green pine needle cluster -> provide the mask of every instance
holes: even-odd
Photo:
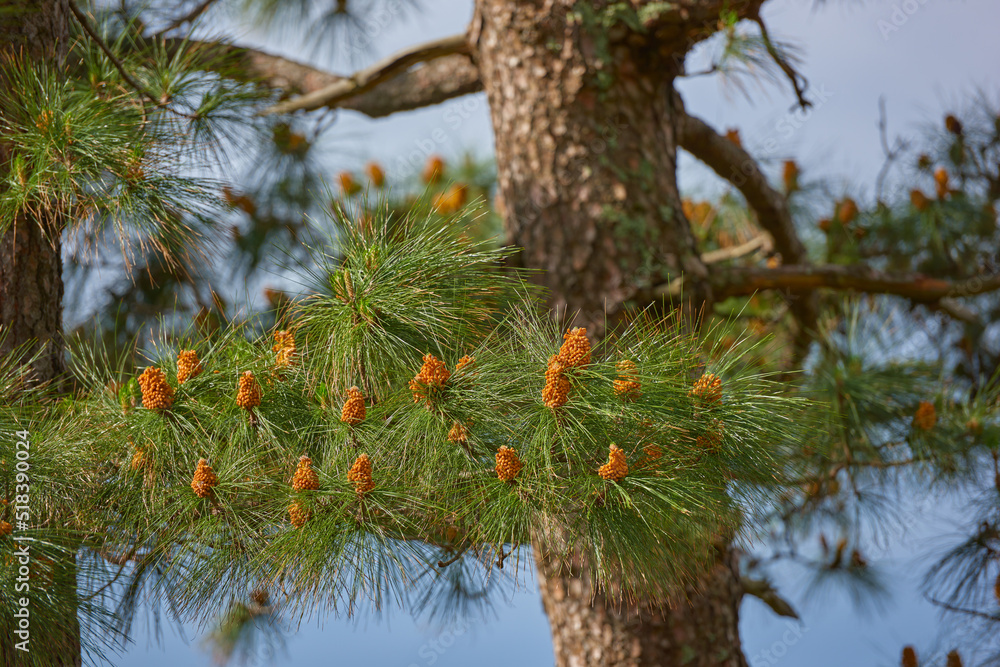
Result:
[[[559,352],[565,325],[544,317],[535,292],[498,268],[504,253],[482,248],[430,223],[414,221],[347,232],[315,296],[299,302],[288,324],[297,342],[291,365],[280,364],[270,335],[259,337],[246,327],[182,341],[179,349],[196,349],[203,371],[179,384],[174,345],[152,350],[148,364],[162,369],[174,393],[170,409],[147,409],[137,382],[97,354],[75,356],[73,370],[82,390],[56,417],[36,427],[52,459],[35,473],[50,475],[35,502],[51,532],[77,536],[82,546],[124,562],[183,617],[208,618],[248,591],[264,590],[293,614],[329,607],[347,611],[405,601],[464,557],[501,563],[516,545],[543,544],[556,559],[581,554],[593,562],[599,583],[639,594],[665,594],[709,565],[716,540],[747,532],[741,507],[747,493],[775,485],[780,444],[799,437],[803,401],[786,396],[786,385],[739,362],[739,349],[710,357],[702,353],[700,338],[677,323],[645,316],[593,349],[590,364],[566,371],[571,387],[567,404],[552,410],[541,399],[548,359]],[[452,373],[446,382],[415,399],[411,383],[427,354],[434,354]],[[236,403],[237,382],[249,370],[262,388],[261,404],[248,411]],[[308,454],[320,481],[318,490],[295,492],[291,485],[299,457]],[[366,419],[353,426],[341,420],[342,407],[351,386],[363,388]],[[622,359],[633,361],[641,392],[627,400],[613,389]],[[524,466],[512,481],[497,479],[496,454],[501,445],[513,448]],[[198,497],[190,486],[200,458],[206,459],[219,479],[208,498]],[[613,443],[625,452],[629,472],[616,482],[599,474]],[[348,473],[362,452],[371,459],[374,488],[359,494]],[[708,371],[723,379],[720,400],[691,395],[695,382]],[[291,525],[288,509],[295,504],[309,515],[300,529]],[[464,443],[448,438],[456,422],[467,430]],[[466,354],[475,361],[458,371],[456,364]]]

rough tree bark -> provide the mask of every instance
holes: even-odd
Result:
[[[63,291],[60,234],[62,213],[40,209],[17,216],[0,240],[0,325],[6,334],[0,341],[0,355],[26,344],[31,352],[41,350],[33,365],[34,381],[47,382],[60,378],[64,370],[62,335],[62,307]],[[0,2],[3,18],[0,22],[0,59],[26,57],[40,63],[46,59],[60,66],[65,58],[69,42],[69,10],[65,0],[46,0],[35,2],[24,0]],[[5,178],[10,166],[10,148],[0,133],[0,176]],[[1,75],[0,85],[6,85]]]
[[[603,665],[618,667],[663,666],[681,665],[743,667],[747,665],[741,647],[738,629],[741,594],[736,559],[731,551],[725,550],[698,584],[678,591],[675,603],[622,601],[595,589],[586,563],[578,561],[570,565],[548,557],[543,545],[536,545],[534,549],[542,599],[551,627],[556,664],[560,667],[588,667]]]
[[[6,334],[0,342],[0,355],[26,344],[31,352],[40,351],[32,366],[31,380],[47,383],[61,376],[64,370],[61,317],[63,293],[62,273],[59,233],[45,220],[32,219],[28,216],[19,216],[0,241],[0,326]]]
[[[687,303],[696,307],[711,303],[712,289],[689,225],[682,215],[676,179],[677,119],[679,112],[672,82],[694,31],[666,25],[667,39],[651,30],[636,30],[617,16],[612,3],[559,0],[529,2],[478,0],[470,34],[473,53],[489,101],[495,137],[499,189],[509,243],[522,248],[519,259],[522,266],[546,270],[538,278],[549,290],[555,307],[581,313],[577,319],[597,338],[616,325],[628,303],[655,285],[684,274]],[[677,665],[695,667],[747,665],[739,641],[738,610],[741,594],[733,558],[727,548],[700,585],[684,592],[673,605],[651,600],[637,606],[608,598],[594,588],[585,562],[566,568],[547,556],[546,544],[535,542],[543,602],[552,626],[556,663],[559,667]]]
[[[602,336],[606,318],[612,326],[632,298],[669,277],[689,276],[695,293],[685,295],[698,304],[712,298],[689,225],[683,218],[675,174],[677,146],[672,82],[678,66],[671,51],[618,23],[606,28],[600,17],[584,15],[576,8],[590,4],[569,1],[518,3],[507,0],[479,0],[471,32],[482,83],[488,95],[496,141],[498,181],[509,243],[522,248],[520,264],[546,270],[539,279],[549,288],[555,307],[579,312],[595,336]]]
[[[6,334],[0,342],[0,354],[25,344],[31,352],[39,351],[29,375],[34,382],[51,382],[60,379],[65,368],[63,353],[62,324],[63,285],[60,241],[64,213],[39,208],[16,216],[0,239],[0,325]],[[1,0],[0,5],[0,61],[24,57],[40,65],[45,62],[62,68],[70,41],[70,12],[66,0]],[[57,566],[62,573],[52,594],[63,597],[66,613],[56,622],[32,623],[30,645],[35,654],[15,650],[13,627],[0,627],[0,665],[38,664],[36,655],[45,654],[53,667],[76,667],[82,663],[79,621],[76,612],[75,560],[70,558]],[[0,133],[0,182],[6,179],[10,168],[11,148]],[[0,74],[0,87],[9,85]]]

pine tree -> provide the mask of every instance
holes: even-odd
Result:
[[[888,153],[898,192],[869,203],[841,192],[830,202],[793,162],[772,176],[743,147],[738,132],[720,133],[687,112],[674,86],[692,46],[715,35],[724,44],[714,70],[765,65],[788,79],[801,104],[808,99],[790,51],[769,36],[757,2],[555,2],[542,8],[504,0],[479,0],[468,34],[423,44],[345,78],[223,40],[189,39],[226,2],[192,2],[181,11],[87,7],[71,0],[9,3],[2,22],[0,328],[3,461],[16,462],[16,432],[52,445],[32,452],[32,535],[40,541],[37,575],[61,583],[33,600],[37,626],[55,632],[31,654],[35,664],[71,664],[129,628],[137,604],[162,604],[186,617],[204,619],[229,606],[217,639],[231,651],[240,627],[258,617],[431,597],[440,571],[484,578],[520,545],[533,545],[560,666],[600,653],[607,664],[742,665],[737,612],[743,594],[757,595],[781,614],[796,614],[771,585],[766,563],[740,563],[734,544],[778,523],[795,559],[809,563],[818,579],[877,593],[880,580],[859,545],[874,489],[918,473],[944,488],[966,485],[980,493],[981,520],[969,540],[930,571],[927,594],[953,612],[981,619],[992,607],[995,489],[983,493],[982,466],[997,459],[997,358],[988,344],[996,301],[997,115],[983,99],[933,132],[926,154]],[[496,205],[478,216],[492,179],[430,155],[422,175],[424,199],[382,193],[388,173],[378,165],[338,176],[333,229],[303,222],[302,212],[331,211],[329,197],[316,198],[318,124],[304,112],[345,108],[380,117],[485,90],[497,139]],[[62,347],[60,242],[89,236],[96,254],[113,247],[150,278],[128,289],[129,299],[181,304],[191,317],[158,325],[124,357],[114,344]],[[274,242],[287,244],[312,283],[301,301],[274,298],[264,321],[235,322],[232,308],[203,282],[203,258],[230,235],[246,272],[267,263]],[[321,10],[309,3],[259,1],[238,7],[271,28],[306,17],[364,47],[351,0]],[[908,323],[940,311],[960,344],[961,360],[905,361],[890,317]],[[680,147],[732,182],[732,191],[712,203],[682,199],[674,170]],[[203,156],[255,143],[269,155],[244,188],[204,178]],[[472,240],[501,219],[510,251]],[[249,221],[232,236],[215,225],[223,207]],[[4,626],[13,628],[16,601],[4,587]],[[128,579],[126,596],[112,600],[109,581]],[[125,316],[131,338],[146,321],[122,310]],[[830,294],[844,290],[887,296],[868,300]],[[59,622],[80,612],[84,633]],[[613,649],[638,645],[634,660]],[[16,655],[3,634],[4,660]]]

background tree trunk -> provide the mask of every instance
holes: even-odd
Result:
[[[726,550],[698,585],[678,592],[676,601],[671,604],[660,602],[638,604],[615,599],[595,590],[585,563],[576,562],[570,568],[560,561],[547,559],[543,544],[534,548],[543,603],[551,625],[555,663],[560,667],[587,667],[597,665],[612,665],[616,667],[669,666],[709,666],[746,667],[738,630],[738,613],[742,593],[737,575],[735,555]]]
[[[509,0],[479,0],[471,36],[483,86],[489,99],[496,144],[498,180],[508,242],[521,248],[521,265],[546,270],[538,278],[550,291],[554,307],[577,312],[595,337],[617,321],[625,305],[652,286],[682,273],[693,279],[696,293],[684,295],[699,305],[712,297],[690,228],[683,216],[676,181],[676,149],[672,87],[676,66],[671,51],[617,23],[608,27],[600,16],[579,16],[578,8],[591,5],[564,0],[544,3],[520,3]]]
[[[711,302],[711,292],[690,226],[683,216],[676,180],[676,139],[672,88],[677,66],[673,47],[617,22],[601,2],[478,0],[470,40],[489,101],[496,144],[498,180],[508,242],[521,248],[520,265],[545,270],[538,279],[549,289],[554,307],[580,313],[577,320],[598,338],[619,321],[626,307],[653,286],[685,274],[688,304],[698,307]],[[741,594],[733,557],[727,550],[699,585],[677,595],[681,601],[672,607],[660,600],[629,606],[594,589],[585,562],[566,568],[548,560],[544,544],[534,544],[543,600],[551,625],[558,667],[667,665],[746,666],[739,639],[738,610]]]
[[[32,381],[51,382],[59,379],[65,370],[62,328],[63,292],[61,246],[64,212],[41,209],[15,217],[7,232],[0,237],[0,325],[7,335],[0,343],[0,354],[27,343],[31,351],[41,350],[32,367]],[[41,66],[45,63],[62,69],[70,42],[69,20],[70,12],[66,0],[0,0],[0,58],[25,57]],[[35,618],[31,627],[30,654],[15,650],[12,628],[0,628],[0,661],[4,665],[28,665],[79,666],[82,662],[80,627],[77,614],[76,559],[69,558],[55,565],[60,573],[49,592],[62,600],[64,612],[59,619]],[[8,177],[11,155],[10,146],[0,134],[0,182]],[[34,589],[42,584],[37,580],[30,585]],[[0,86],[8,85],[0,75]]]

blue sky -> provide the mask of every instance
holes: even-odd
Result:
[[[831,0],[819,6],[814,0],[771,0],[764,13],[775,36],[795,40],[804,55],[803,70],[821,101],[808,116],[793,115],[790,90],[771,86],[754,95],[752,102],[711,79],[686,80],[679,85],[689,110],[719,128],[739,127],[746,147],[759,150],[776,137],[778,146],[766,156],[773,161],[795,156],[807,170],[833,179],[854,193],[867,194],[883,159],[877,129],[879,97],[886,99],[891,133],[912,134],[923,124],[935,122],[979,87],[998,93],[1000,4],[993,0],[915,0],[865,3]],[[916,556],[945,543],[960,510],[932,499],[916,499],[903,529],[875,551],[874,564],[884,569],[892,596],[883,609],[861,614],[836,592],[822,598],[809,594],[795,570],[784,571],[778,585],[802,611],[803,623],[791,626],[751,598],[742,608],[742,636],[751,667],[779,664],[791,666],[896,665],[902,645],[913,642],[926,654],[939,648],[937,613],[915,592],[920,571],[927,561]],[[287,637],[286,648],[258,665],[366,664],[411,667],[462,665],[552,665],[552,654],[547,624],[538,595],[530,580],[488,621],[441,628],[417,624],[403,612],[393,613],[389,621],[327,617],[310,619]],[[427,145],[440,127],[446,140],[434,145],[434,152],[457,156],[471,149],[483,156],[492,154],[492,135],[484,95],[479,95],[375,122],[345,113],[328,137],[330,170],[359,167],[372,158],[382,161],[390,171],[408,154]],[[472,0],[425,1],[425,12],[385,29],[379,56],[410,44],[462,31],[471,15]],[[183,663],[191,667],[213,664],[196,628],[186,628],[187,641],[169,629],[158,646],[140,626],[135,644],[116,664],[150,667]],[[681,162],[682,185],[690,191],[713,187],[706,171],[687,158]],[[310,59],[291,44],[275,44],[267,47],[299,60]],[[337,61],[314,59],[317,64],[342,72],[349,68]]]
[[[802,572],[788,566],[777,571],[776,583],[801,614],[801,623],[779,617],[754,598],[745,599],[741,612],[741,634],[750,667],[789,666],[842,667],[846,665],[895,667],[902,645],[915,644],[923,657],[941,656],[950,649],[935,609],[916,592],[920,574],[929,561],[927,554],[945,543],[961,513],[959,507],[927,497],[917,497],[902,510],[898,529],[887,542],[870,542],[864,551],[884,575],[889,594],[878,606],[856,607],[838,590],[810,592]],[[287,634],[283,647],[262,651],[249,665],[365,664],[392,667],[447,667],[516,665],[530,667],[551,665],[553,661],[548,626],[529,566],[522,569],[523,585],[509,598],[497,601],[490,619],[451,620],[442,625],[417,623],[403,611],[393,610],[388,619],[319,617],[304,623],[298,631]],[[149,667],[172,667],[182,662],[189,667],[208,667],[214,663],[196,628],[186,627],[183,639],[172,629],[165,630],[163,642],[155,644],[141,628],[135,646],[116,664]]]

